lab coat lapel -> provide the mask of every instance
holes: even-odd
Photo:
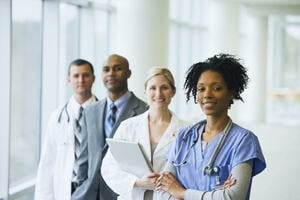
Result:
[[[138,142],[141,144],[144,150],[147,155],[148,158],[151,162],[151,147],[149,133],[150,135],[149,131],[148,116],[148,111],[143,114],[143,118],[141,118],[140,125],[140,129],[139,129],[141,134],[140,134]]]
[[[127,103],[127,105],[126,105],[124,110],[122,112],[119,118],[116,122],[113,128],[112,129],[110,136],[112,138],[114,135],[118,127],[123,120],[124,122],[124,120],[137,115],[136,111],[135,110],[138,106],[136,101],[135,100],[133,96],[131,96]]]

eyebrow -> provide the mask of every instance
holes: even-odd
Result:
[[[118,67],[122,67],[122,65],[121,64],[117,64],[112,66],[111,67],[111,68]],[[104,65],[106,66],[103,66],[104,69],[106,67],[110,68],[108,65]]]
[[[221,82],[211,82],[213,83],[209,83],[209,85],[220,84],[224,84]],[[197,83],[197,87],[199,85],[205,85],[205,83]]]

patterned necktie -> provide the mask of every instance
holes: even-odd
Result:
[[[115,104],[113,102],[110,106],[109,122],[109,123],[112,129],[112,127],[113,127],[116,121],[116,116],[117,108]]]
[[[75,128],[78,133],[82,132],[81,131],[81,126],[79,122],[81,120],[83,113],[83,107],[81,106],[80,105],[78,117],[79,118],[75,119]]]
[[[87,177],[87,172],[88,164],[87,159],[88,161],[87,150],[87,143],[86,136],[81,132],[81,128],[80,121],[82,117],[83,113],[83,109],[84,108],[80,107],[78,117],[79,118],[75,119],[74,126],[75,143],[74,147],[75,153],[75,158],[73,170],[73,175],[72,182],[77,183],[75,184],[80,185]]]
[[[117,108],[115,104],[113,103],[109,105],[111,106],[110,107],[108,115],[108,125],[107,130],[105,130],[106,137],[110,137],[111,133],[111,132],[116,121],[116,116]]]

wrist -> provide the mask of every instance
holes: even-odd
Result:
[[[186,190],[182,188],[182,189],[179,190],[178,193],[177,199],[182,200],[184,199],[184,194]]]
[[[134,184],[134,187],[139,188],[141,187],[141,183],[140,179],[137,179]]]

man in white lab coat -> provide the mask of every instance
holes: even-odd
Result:
[[[81,106],[84,110],[89,106],[96,101],[96,97],[92,93],[92,86],[95,79],[93,65],[89,62],[82,59],[77,59],[70,63],[69,67],[67,80],[73,90],[73,95],[65,105],[53,112],[49,120],[44,140],[41,157],[39,165],[36,183],[35,196],[35,200],[66,200],[71,199],[71,195],[76,197],[76,193],[80,192],[84,199],[96,199],[97,193],[97,187],[94,191],[92,187],[86,187],[87,183],[87,176],[88,170],[84,170],[86,174],[84,181],[80,182],[80,184],[73,184],[74,176],[73,170],[75,159],[75,148],[74,123],[78,123],[78,126],[82,125],[82,116],[78,117]],[[82,195],[83,192],[86,195]]]

